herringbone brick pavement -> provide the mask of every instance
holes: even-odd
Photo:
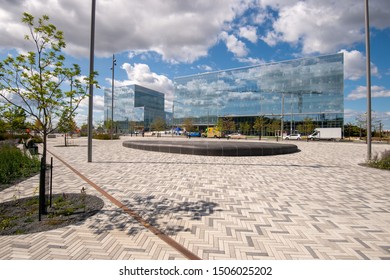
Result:
[[[295,142],[302,152],[294,154],[263,157],[209,157],[151,152],[131,149],[122,147],[122,141],[93,141],[93,163],[87,163],[86,139],[76,139],[73,147],[61,147],[62,139],[52,139],[49,143],[49,150],[72,166],[94,183],[188,250],[203,259],[390,259],[390,172],[368,168],[360,165],[365,159],[366,145],[353,143]],[[57,160],[55,160],[54,185],[56,192],[78,192],[84,186],[89,194],[96,194],[105,200],[104,210],[81,225],[75,225],[52,231],[20,236],[0,236],[0,258],[5,259],[184,259],[184,256],[144,227],[109,201]],[[12,199],[12,195],[29,196],[34,192],[38,178],[34,177],[0,193],[1,201]],[[374,152],[388,149],[389,145],[373,145]]]

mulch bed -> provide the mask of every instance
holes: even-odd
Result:
[[[38,196],[23,198],[5,202],[0,204],[0,235],[8,235],[27,234],[51,230],[74,224],[78,224],[97,213],[103,208],[104,204],[103,200],[96,196],[79,193],[53,194],[52,203],[52,207],[48,209],[47,214],[41,216],[41,222],[38,218],[39,208],[39,200]]]

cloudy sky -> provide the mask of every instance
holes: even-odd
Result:
[[[117,86],[137,83],[167,93],[169,99],[173,92],[173,81],[174,77],[251,65],[340,52],[344,52],[345,64],[345,122],[354,122],[357,115],[363,114],[366,110],[364,0],[308,0],[304,1],[286,0],[96,0],[95,68],[99,73],[99,82],[102,87],[111,87],[111,72],[112,54],[116,55],[115,82]],[[88,76],[91,6],[92,0],[0,0],[0,59],[27,49],[27,42],[23,39],[28,30],[21,22],[22,13],[27,12],[37,17],[46,14],[59,29],[64,31],[67,46],[65,50],[68,63],[78,63],[82,68],[84,74]],[[390,0],[370,0],[372,96],[373,121],[380,121],[390,130]],[[94,121],[103,120],[103,90],[96,90]],[[86,104],[78,116],[79,123],[87,121]]]

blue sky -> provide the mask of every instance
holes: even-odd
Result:
[[[103,87],[111,87],[111,72],[112,54],[116,54],[115,85],[125,85],[135,83],[156,89],[167,94],[167,109],[171,107],[170,99],[173,94],[173,78],[180,76],[258,64],[340,52],[344,52],[345,66],[345,121],[355,123],[357,117],[366,111],[365,45],[364,30],[364,1],[348,0],[338,1],[330,0],[282,1],[268,0],[146,0],[142,1],[128,0],[97,0],[96,19],[95,68],[99,73],[99,84]],[[23,38],[27,31],[20,21],[22,13],[26,11],[37,17],[47,14],[58,29],[63,30],[67,44],[65,51],[68,63],[78,63],[82,68],[84,76],[89,74],[89,45],[91,1],[67,0],[22,0],[16,1],[0,0],[0,59],[11,53],[24,52],[27,46]],[[386,129],[390,130],[390,25],[390,2],[386,0],[370,0],[371,36],[372,104],[374,125],[380,121]],[[103,90],[95,90],[94,122],[103,120]],[[87,101],[76,116],[79,124],[87,122]]]

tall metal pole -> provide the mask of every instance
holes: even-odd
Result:
[[[111,140],[113,140],[113,132],[114,114],[114,71],[116,63],[115,56],[113,53],[112,64],[112,95],[111,118]]]
[[[174,130],[174,100],[172,103],[172,128],[171,135],[173,138]]]
[[[290,94],[291,108],[291,114],[290,129],[290,135],[293,134],[293,96],[294,95]]]
[[[283,142],[283,138],[284,124],[284,93],[282,93],[282,97],[281,112],[281,139]]]
[[[367,94],[367,161],[371,160],[371,75],[370,54],[370,41],[369,20],[369,7],[368,0],[365,0],[365,16],[366,50],[366,72]]]
[[[90,72],[89,76],[90,80],[89,89],[89,101],[88,124],[88,162],[92,162],[92,146],[93,124],[93,90],[94,84],[93,86],[94,74],[94,52],[95,30],[95,16],[96,4],[96,0],[92,0],[91,22],[91,26],[90,49]]]

